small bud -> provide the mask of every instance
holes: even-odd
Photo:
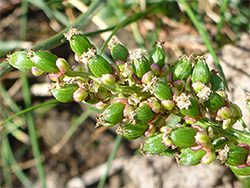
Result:
[[[164,64],[162,68],[161,69],[160,76],[163,77],[167,76],[169,71],[169,68],[167,64]]]
[[[87,98],[88,94],[88,92],[82,88],[80,88],[76,90],[73,94],[73,98],[75,102],[80,102]]]
[[[27,57],[28,52],[26,51],[19,51],[21,52],[16,52],[12,54],[7,56],[7,61],[14,67],[21,71],[31,71],[31,68],[34,67],[34,63],[29,59]]]
[[[63,78],[65,76],[60,72],[58,73],[52,73],[47,76],[51,79],[51,80],[55,82],[59,79]]]
[[[152,63],[151,65],[151,69],[154,75],[159,76],[161,72],[159,65],[155,63]]]
[[[118,134],[123,136],[128,139],[136,139],[142,136],[143,136],[143,135],[147,130],[149,126],[150,125],[144,124],[134,124],[136,125],[129,123],[125,124],[121,124],[116,131]]]
[[[217,112],[217,118],[221,119],[222,120],[226,120],[230,118],[231,116],[231,110],[227,107],[221,107]]]
[[[100,101],[96,103],[95,106],[97,109],[102,110],[104,109],[109,105],[101,101]]]
[[[178,79],[186,80],[189,76],[190,75],[192,70],[192,66],[190,62],[186,59],[184,59],[178,63],[174,68],[173,77],[173,81],[180,80]]]
[[[162,138],[161,142],[167,147],[176,148],[176,147],[173,143],[171,139],[169,138],[168,134],[164,134],[162,137]]]
[[[198,131],[194,129],[189,127],[181,127],[177,128],[170,133],[170,138],[174,145],[181,148],[191,147],[196,145],[195,138],[195,136],[197,132]]]
[[[201,91],[205,86],[205,84],[198,80],[199,81],[196,81],[192,84],[193,90],[197,93]]]
[[[200,164],[200,162],[202,158],[206,153],[207,152],[201,149],[196,151],[195,151],[189,148],[187,148],[178,156],[179,158],[181,163],[188,166],[192,166]]]
[[[69,64],[68,63],[65,59],[61,58],[58,58],[56,61],[56,65],[62,74],[65,74],[70,68]]]
[[[154,124],[149,124],[149,128],[147,130],[144,134],[145,137],[148,137],[153,136],[156,131],[156,126],[152,125]]]
[[[65,84],[67,85],[65,85],[61,87],[56,88],[58,87],[56,87],[50,90],[50,91],[55,98],[59,101],[63,103],[72,102],[74,101],[73,97],[73,93],[79,88],[77,85],[70,84],[72,85]]]
[[[208,152],[201,158],[200,162],[204,164],[209,164],[214,160],[216,156],[214,152],[210,151],[206,151]]]
[[[86,36],[82,34],[75,28],[70,28],[70,30],[66,33],[64,34],[65,38],[69,41],[71,49],[75,53],[80,57],[83,53],[88,51],[88,49],[92,47],[92,46],[90,42]]]
[[[31,73],[35,76],[39,76],[43,74],[45,72],[41,70],[36,67],[32,67],[31,69]]]
[[[173,82],[173,86],[175,87],[180,91],[182,91],[185,85],[185,81],[183,80],[177,80]]]
[[[170,111],[174,109],[175,105],[175,102],[172,100],[162,100],[161,102],[161,106],[166,110]]]
[[[139,107],[135,110],[135,114],[134,119],[135,119],[137,123],[141,123],[142,124],[150,122],[154,117],[155,114],[154,113],[148,104],[145,104]]]
[[[157,41],[159,42],[156,42],[152,50],[149,55],[150,59],[151,64],[152,63],[155,63],[159,65],[160,68],[162,68],[165,62],[166,56],[164,49],[162,45],[163,44],[165,43],[161,41]]]
[[[146,57],[146,52],[145,50],[137,49],[136,50],[130,53],[129,58],[132,63],[132,66],[135,74],[140,80],[144,74],[149,71],[150,71],[150,64]]]
[[[106,108],[104,112],[102,114],[103,119],[105,123],[108,123],[114,125],[121,122],[124,117],[123,116],[123,111],[125,107],[125,104],[123,103],[115,103]]]
[[[193,124],[197,122],[197,120],[198,122],[200,118],[194,118],[186,116],[185,115],[184,119],[187,124]]]
[[[103,84],[108,85],[113,85],[115,83],[116,79],[114,75],[110,74],[103,74],[101,78],[100,79]]]
[[[156,82],[153,86],[152,91],[155,97],[162,101],[163,100],[171,100],[173,99],[171,90],[170,90],[169,86],[165,83],[161,81]]]
[[[205,131],[200,131],[196,133],[195,138],[195,142],[199,145],[203,146],[207,145],[208,141],[209,143],[209,138],[207,132]]]
[[[193,84],[194,82],[199,80],[200,81],[205,84],[207,84],[209,81],[209,75],[210,77],[209,69],[204,59],[199,59],[193,69],[192,75],[191,78]]]
[[[28,56],[33,63],[34,63],[36,67],[45,72],[52,73],[58,73],[60,72],[57,66],[56,67],[56,62],[58,58],[53,54],[47,51],[37,51],[39,52],[30,51],[28,54]]]
[[[164,133],[160,133],[162,134],[157,134],[147,138],[144,145],[142,149],[143,152],[145,152],[155,155],[159,154],[165,151],[166,149],[167,151],[167,147],[161,142],[162,138],[162,137]]]
[[[146,73],[142,76],[141,81],[141,83],[144,84],[150,83],[152,80],[154,75],[152,71],[150,71]]]
[[[110,51],[111,51],[111,55],[113,59],[115,62],[119,60],[121,60],[125,62],[127,61],[127,56],[128,58],[129,53],[126,47],[119,43],[115,38],[114,36],[111,40],[111,42],[108,47],[109,47]]]
[[[153,112],[158,113],[160,112],[161,108],[161,106],[157,100],[158,99],[156,99],[152,97],[153,98],[148,99],[148,103],[153,111]]]
[[[247,93],[247,95],[244,100],[245,104],[247,107],[250,113],[250,93]]]

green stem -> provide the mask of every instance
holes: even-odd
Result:
[[[35,127],[35,124],[32,112],[28,112],[27,115],[27,120],[28,130],[30,137],[33,154],[35,159],[37,163],[36,165],[38,170],[39,177],[41,181],[42,185],[43,188],[45,188],[47,187],[45,174],[43,167],[43,163],[42,165],[40,150],[38,142],[37,135]],[[26,107],[30,107],[32,104],[31,97],[29,91],[29,85],[27,77],[25,73],[21,73],[22,86],[24,102]]]
[[[115,141],[115,145],[110,154],[107,162],[107,166],[106,171],[104,175],[99,182],[97,188],[103,188],[105,182],[108,176],[108,173],[112,164],[113,161],[118,150],[122,140],[122,136],[117,136]]]
[[[247,133],[250,133],[250,131],[245,123],[241,117],[239,120],[239,121],[244,129]]]
[[[186,12],[192,21],[195,26],[202,37],[206,45],[208,50],[211,54],[214,60],[215,64],[218,68],[223,79],[225,85],[228,90],[228,86],[225,77],[224,73],[221,66],[220,65],[219,60],[216,54],[208,36],[209,36],[207,32],[203,26],[200,20],[199,22],[194,13],[188,4],[189,3],[185,0],[179,0],[179,1],[183,6],[185,8]]]
[[[75,22],[50,38],[32,47],[33,50],[38,50],[42,49],[44,50],[48,50],[60,45],[67,41],[64,38],[63,34],[68,31],[70,27],[74,27],[80,30],[82,28],[86,25],[87,25],[94,15],[95,15],[106,0],[96,0],[90,5],[86,13],[83,14],[77,18]],[[4,62],[0,64],[0,78],[12,69],[13,67],[9,65],[10,64],[6,61],[4,61]]]
[[[250,134],[248,133],[242,132],[242,131],[231,128],[223,129],[221,125],[215,123],[208,120],[204,118],[201,119],[201,120],[194,124],[198,125],[207,130],[210,126],[217,134],[221,136],[238,142],[239,143],[245,143],[249,145],[250,145]]]
[[[1,127],[6,123],[10,121],[16,117],[20,116],[21,115],[25,114],[36,109],[49,105],[54,105],[59,103],[59,101],[55,100],[50,100],[52,101],[45,102],[41,104],[27,108],[19,112],[5,120],[1,123],[0,122],[0,127]]]

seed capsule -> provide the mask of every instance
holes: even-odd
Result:
[[[74,101],[73,97],[73,93],[79,88],[77,85],[69,85],[67,84],[59,88],[56,88],[56,87],[50,90],[50,91],[55,98],[59,101],[63,103],[72,102]]]
[[[184,148],[191,147],[196,145],[195,138],[195,136],[197,132],[198,131],[194,129],[189,127],[181,127],[177,128],[170,133],[170,138],[174,145],[178,146],[176,147]]]
[[[219,109],[220,108],[224,106],[226,106],[226,104],[222,97],[218,94],[214,92],[213,92],[209,95],[209,99],[205,102],[204,103],[205,105],[209,110],[211,112],[214,114],[216,114]]]
[[[152,50],[149,55],[150,59],[151,64],[152,63],[155,63],[159,65],[160,69],[162,68],[165,62],[166,55],[164,49],[162,45],[165,42],[159,42],[161,41],[157,42],[156,42]]]
[[[111,66],[106,59],[105,59],[101,56],[99,55],[97,55],[93,57],[89,59],[89,60],[87,64],[91,71],[96,77],[100,77],[101,78],[103,74],[113,74],[113,70]]]
[[[192,69],[192,65],[191,64],[188,60],[185,59],[181,61],[175,66],[173,74],[173,81],[180,80],[180,79],[185,80],[188,78],[191,73]]]
[[[230,168],[234,173],[235,174],[239,176],[249,176],[250,174],[250,166],[247,166],[243,168],[235,167],[237,166],[230,166],[232,165],[229,166]]]
[[[143,123],[141,124],[147,123],[152,120],[155,114],[154,113],[148,104],[145,104],[141,106],[136,109],[134,119],[135,119],[137,123]]]
[[[197,81],[199,81],[205,84],[207,84],[209,80],[209,69],[205,61],[200,59],[201,60],[198,60],[195,66],[194,66],[191,78],[192,82],[193,83]]]
[[[10,64],[14,67],[21,71],[25,71],[25,72],[29,71],[30,73],[32,66],[33,68],[34,64],[31,60],[27,58],[27,53],[29,52],[23,51],[19,51],[21,52],[16,52],[10,55],[9,55],[7,59]]]
[[[200,114],[198,102],[197,100],[193,98],[189,98],[189,99],[191,103],[188,108],[187,110],[186,108],[180,109],[181,114],[182,114],[189,117],[193,118],[197,118],[200,117]]]
[[[180,158],[180,162],[185,165],[190,166],[196,165],[200,164],[200,161],[202,158],[206,153],[207,152],[202,149],[195,151],[191,150],[190,148],[186,148],[178,157]]]
[[[82,34],[75,28],[71,28],[68,32],[64,34],[65,38],[69,41],[71,49],[75,53],[80,57],[83,53],[88,51],[88,49],[92,47],[92,46],[90,42],[86,36]]]
[[[36,67],[43,71],[50,73],[58,73],[59,71],[58,67],[56,66],[57,56],[47,51],[38,51],[36,52],[32,51],[27,55],[29,56],[31,61],[35,64]]]
[[[224,91],[225,90],[225,86],[223,80],[219,77],[215,71],[211,71],[210,76],[210,81],[209,81],[211,84],[211,89],[214,91],[220,90]]]
[[[79,102],[82,101],[87,98],[88,94],[88,92],[82,88],[78,88],[73,94],[73,98],[75,102]]]
[[[152,91],[155,97],[162,101],[163,100],[172,100],[173,98],[172,93],[170,88],[165,82],[159,81],[157,82],[155,82],[157,83],[153,85]]]
[[[161,141],[162,137],[164,133],[160,133],[162,134],[158,134],[147,138],[143,147],[143,151],[147,152],[151,154],[155,154],[156,155],[161,153],[167,150],[167,148]]]
[[[229,152],[227,154],[227,158],[226,163],[233,166],[244,165],[242,164],[246,163],[247,158],[249,154],[249,151],[246,149],[239,146],[230,146],[229,148]]]
[[[129,54],[129,53],[126,47],[121,44],[116,42],[116,43],[111,45],[110,47],[111,55],[112,57],[115,62],[119,60],[121,60],[125,62],[127,62],[127,58]]]
[[[131,52],[129,57],[132,64],[132,67],[136,76],[140,79],[141,79],[144,74],[149,71],[150,71],[151,67],[150,69],[150,64],[146,57],[146,52],[140,49],[136,49],[135,51]]]
[[[109,124],[114,125],[121,122],[124,117],[123,115],[123,111],[125,107],[125,104],[123,103],[115,103],[106,108],[104,112],[102,114],[104,122]]]
[[[134,124],[126,123],[128,124],[123,124],[118,128],[117,132],[123,136],[128,139],[136,139],[142,136],[143,136],[143,135],[147,130],[149,126],[150,125],[144,124],[138,124],[132,125]]]

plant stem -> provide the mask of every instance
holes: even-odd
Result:
[[[250,145],[250,134],[248,133],[242,132],[242,131],[231,128],[223,129],[220,125],[210,121],[204,118],[201,119],[201,120],[194,124],[198,125],[207,130],[209,126],[210,127],[220,136],[225,137],[238,142],[239,143],[245,143],[249,145]]]

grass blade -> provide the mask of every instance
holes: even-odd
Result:
[[[112,164],[113,161],[118,150],[122,140],[122,136],[117,136],[115,142],[115,144],[110,154],[107,162],[107,166],[106,171],[104,175],[101,179],[99,183],[98,184],[97,188],[103,188],[103,187],[108,176],[108,173]]]
[[[207,31],[206,31],[201,23],[201,21],[198,21],[198,20],[190,7],[187,1],[183,0],[179,0],[179,1],[183,6],[186,11],[186,12],[195,26],[198,31],[202,37],[206,45],[208,50],[211,54],[214,60],[215,64],[218,68],[223,79],[225,85],[228,90],[228,86],[225,77],[224,73],[221,66],[220,65],[219,60],[215,52],[209,39]]]
[[[38,141],[36,133],[35,124],[32,113],[30,112],[28,112],[26,117],[27,117],[28,130],[29,132],[31,143],[33,154],[35,159],[37,163],[37,166],[39,177],[41,181],[42,187],[46,188],[47,187],[46,183],[46,179],[42,163],[41,159],[40,150],[38,145]],[[23,92],[23,96],[24,102],[26,107],[30,107],[32,104],[30,95],[29,90],[29,85],[27,77],[25,73],[21,73],[22,87]]]

